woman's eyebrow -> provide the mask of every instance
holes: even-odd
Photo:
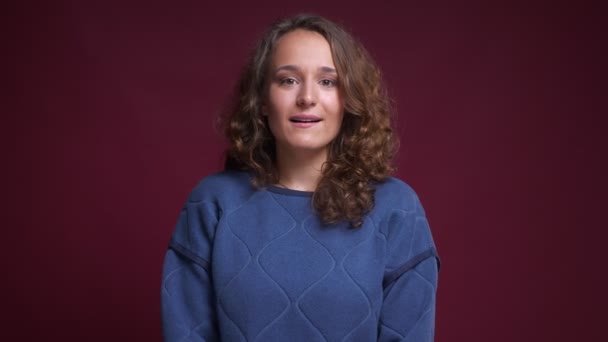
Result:
[[[336,70],[335,69],[331,67],[323,66],[324,67],[320,67],[319,70],[324,73],[333,73],[337,74]]]
[[[295,65],[282,65],[284,66],[277,67],[275,71],[276,72],[284,70],[291,71],[298,71],[301,69]]]
[[[299,71],[302,69],[301,68],[295,65],[283,65],[276,68],[275,72],[278,72],[283,70],[290,71]],[[319,71],[323,73],[337,73],[335,69],[331,67],[325,66],[323,66],[318,68]]]

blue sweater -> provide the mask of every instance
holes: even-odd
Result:
[[[161,301],[164,341],[366,341],[433,341],[438,262],[437,255],[424,211],[414,191],[399,179],[391,178],[376,186],[375,205],[359,228],[352,228],[346,223],[323,226],[311,206],[312,193],[273,187],[257,190],[250,185],[249,174],[240,172],[223,172],[205,178],[192,191],[179,218],[165,258],[162,278]]]

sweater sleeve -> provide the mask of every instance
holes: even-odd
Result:
[[[393,210],[385,227],[388,251],[388,255],[383,282],[384,290],[384,297],[379,325],[379,342],[398,341],[425,342],[434,340],[435,306],[439,262],[429,226],[423,208],[414,192],[410,191],[406,196],[410,197],[405,201],[404,208]]]
[[[211,243],[215,227],[217,223],[217,213],[212,204],[193,200],[192,195],[181,212],[166,253],[163,267],[161,293],[161,316],[164,341],[219,341],[215,305],[216,300],[212,285],[210,267]]]

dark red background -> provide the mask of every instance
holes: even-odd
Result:
[[[3,200],[2,310],[4,314],[1,340],[160,341],[159,287],[163,255],[178,214],[187,194],[200,178],[221,168],[222,139],[211,123],[230,92],[249,49],[266,25],[278,17],[309,10],[340,22],[364,43],[383,69],[398,113],[398,128],[402,141],[397,174],[413,186],[423,200],[443,263],[438,294],[436,341],[593,341],[603,335],[607,300],[604,257],[606,186],[605,148],[606,112],[605,36],[600,26],[604,12],[583,3],[488,1],[412,1],[364,3],[315,1],[303,5],[288,1],[245,2],[161,1],[86,2],[54,1],[6,9],[4,34],[5,88],[2,118]]]

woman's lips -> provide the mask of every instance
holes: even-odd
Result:
[[[295,126],[301,128],[308,128],[323,120],[321,118],[315,115],[309,114],[298,114],[293,116],[292,115],[289,119],[294,125]]]

